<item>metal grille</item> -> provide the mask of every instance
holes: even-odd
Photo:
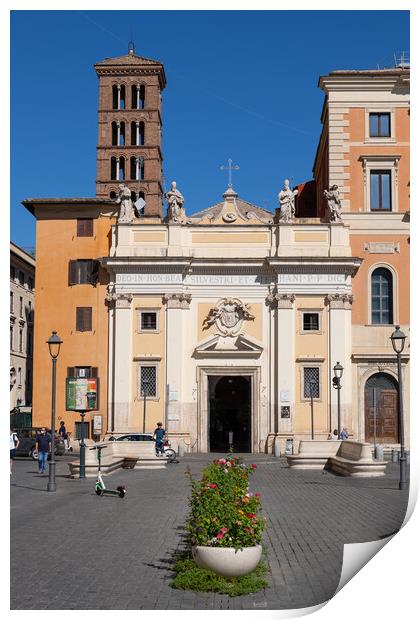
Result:
[[[157,313],[155,312],[141,312],[141,330],[153,330],[153,331],[157,329]]]
[[[304,398],[311,398],[311,394],[314,398],[320,398],[320,386],[319,367],[304,367]],[[312,387],[312,395],[311,393],[311,381],[313,381]]]
[[[140,366],[140,383],[139,388],[140,396],[143,397],[146,395],[146,397],[156,397],[157,393],[157,370],[156,366]]]
[[[317,313],[304,313],[303,316],[303,327],[304,331],[319,331],[319,314]]]

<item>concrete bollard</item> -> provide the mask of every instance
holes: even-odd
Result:
[[[185,453],[185,447],[183,438],[181,438],[179,439],[178,448],[178,455],[179,457],[183,457]]]
[[[391,456],[391,460],[393,463],[397,463],[398,461],[399,455],[399,451],[394,449],[392,449]]]
[[[279,442],[275,442],[274,449],[274,456],[278,458],[281,456],[281,451],[280,444]]]
[[[384,459],[384,447],[381,445],[376,445],[375,450],[374,457],[376,460],[383,461]]]

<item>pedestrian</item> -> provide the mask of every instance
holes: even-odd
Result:
[[[38,452],[38,470],[41,474],[46,472],[46,467],[49,453],[51,449],[51,437],[49,433],[47,433],[45,427],[42,427],[40,434],[37,434],[35,447]]]
[[[59,434],[60,438],[63,440],[65,447],[66,450],[70,449],[69,448],[68,439],[68,433],[67,433],[64,421],[61,421],[60,423]]]
[[[345,427],[344,426],[340,434],[339,438],[342,440],[347,440],[349,438],[348,429]]]
[[[159,456],[163,456],[163,451],[164,439],[166,435],[166,432],[163,426],[162,422],[158,422],[157,427],[154,432],[153,437],[155,441],[155,445],[156,455]]]
[[[12,471],[14,456],[15,458],[15,450],[18,448],[19,444],[19,439],[17,433],[11,429],[10,430],[10,475],[12,475]]]
[[[327,438],[329,440],[338,440],[338,430],[336,429],[335,428],[332,434],[330,433]]]

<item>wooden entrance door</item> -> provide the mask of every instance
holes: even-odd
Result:
[[[378,373],[370,377],[365,386],[365,441],[370,442],[374,442],[375,430],[376,425],[376,441],[380,443],[397,443],[399,439],[398,434],[398,398],[397,385],[394,379],[390,376],[384,373]]]

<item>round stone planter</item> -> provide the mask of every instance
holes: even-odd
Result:
[[[262,552],[262,548],[260,544],[252,547],[246,547],[242,549],[216,547],[192,546],[192,555],[194,560],[198,566],[211,570],[220,575],[226,577],[233,577],[248,574],[256,568],[261,558]]]

